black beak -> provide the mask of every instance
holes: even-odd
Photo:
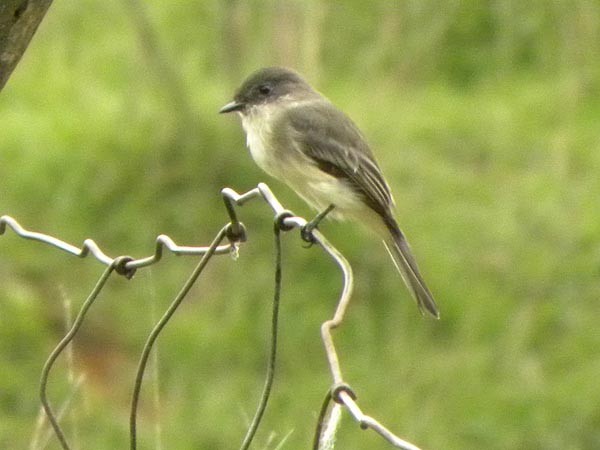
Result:
[[[221,108],[219,111],[220,114],[224,113],[228,113],[242,110],[245,106],[245,104],[240,102],[232,101]]]

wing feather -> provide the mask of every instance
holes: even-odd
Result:
[[[315,162],[318,167],[325,172],[337,178],[344,178],[352,188],[363,197],[369,206],[384,218],[390,216],[393,200],[389,187],[382,174],[366,141],[356,126],[347,116],[325,100],[320,100],[304,104],[291,109],[286,113],[284,119],[288,125],[288,142],[294,142],[298,150]]]

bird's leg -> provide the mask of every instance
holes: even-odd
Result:
[[[314,239],[312,235],[313,230],[317,228],[320,222],[333,210],[335,206],[334,204],[330,204],[326,209],[321,212],[312,220],[302,227],[301,232],[301,236],[303,240],[311,245],[314,244]]]

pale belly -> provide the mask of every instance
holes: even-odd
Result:
[[[340,219],[356,217],[364,217],[365,212],[370,215],[374,212],[367,207],[362,199],[347,183],[344,179],[334,177],[322,171],[306,156],[294,148],[285,149],[277,148],[271,148],[264,142],[270,142],[269,136],[271,131],[267,125],[271,122],[268,117],[258,117],[247,116],[241,118],[247,137],[247,145],[252,157],[259,167],[272,176],[287,184],[312,207],[321,212],[333,203],[336,207],[329,215],[329,217]]]

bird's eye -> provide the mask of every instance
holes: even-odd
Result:
[[[267,95],[271,93],[272,92],[272,88],[270,85],[266,84],[263,84],[258,87],[258,91],[263,95]]]

